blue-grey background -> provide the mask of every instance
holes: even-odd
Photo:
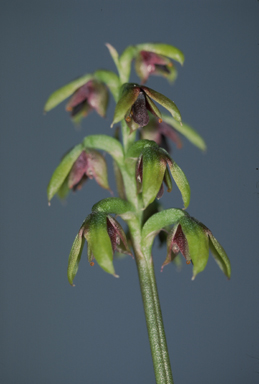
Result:
[[[99,68],[115,69],[104,43],[109,42],[121,53],[127,45],[145,42],[165,42],[180,48],[187,58],[173,88],[162,78],[150,78],[148,85],[173,99],[181,111],[184,120],[197,129],[207,142],[208,150],[205,155],[185,140],[182,151],[174,149],[173,157],[185,172],[191,185],[192,197],[188,212],[208,226],[227,251],[232,264],[232,278],[228,282],[211,256],[205,271],[191,282],[191,266],[184,265],[179,274],[173,265],[167,266],[161,274],[160,267],[165,257],[165,248],[153,251],[160,297],[175,383],[259,383],[258,241],[259,181],[258,99],[259,5],[257,0],[229,1],[167,1],[115,1],[52,0],[40,1],[18,1],[1,2],[0,29],[1,65],[1,300],[0,382],[4,384],[155,383],[135,262],[130,257],[114,262],[120,278],[116,279],[105,273],[96,264],[92,269],[87,263],[85,250],[73,288],[68,284],[66,276],[67,260],[71,245],[82,222],[95,202],[109,195],[90,180],[80,192],[70,195],[65,206],[54,197],[51,207],[47,205],[46,186],[63,153],[88,134],[101,133],[113,134],[109,127],[115,104],[111,100],[106,120],[93,113],[83,122],[81,131],[76,131],[62,105],[43,117],[43,106],[50,93],[76,77]],[[183,207],[179,192],[175,189],[161,199],[166,207]],[[114,177],[110,170],[110,183],[114,190]]]

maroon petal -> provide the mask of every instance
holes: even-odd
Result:
[[[165,136],[172,140],[177,146],[177,148],[181,148],[182,147],[182,143],[179,136],[173,128],[169,125],[163,122],[161,123],[160,123],[158,128],[160,133]]]
[[[140,53],[143,59],[147,66],[150,65],[151,67],[152,63],[154,65],[160,65],[164,66],[168,64],[168,59],[162,56],[152,52],[145,51],[141,51]]]
[[[125,253],[131,255],[132,255],[129,248],[127,241],[126,236],[121,226],[113,217],[109,216],[107,216],[107,231],[111,241],[113,252],[117,251],[121,253]]]
[[[169,252],[175,254],[176,254],[180,251],[186,260],[189,260],[189,253],[187,240],[183,232],[180,223],[173,231],[170,238],[170,234],[169,237],[169,241],[168,254]]]
[[[80,183],[82,178],[86,175],[87,167],[87,155],[85,151],[83,151],[78,158],[72,167],[68,179],[68,187],[71,188],[80,189],[81,184]],[[84,181],[86,181],[85,178]]]
[[[75,106],[77,106],[87,99],[89,96],[89,83],[91,82],[87,82],[87,83],[78,89],[73,95],[69,101],[66,107],[67,112],[68,111],[72,111]]]

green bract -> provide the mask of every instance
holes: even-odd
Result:
[[[170,125],[180,133],[186,137],[189,141],[203,151],[207,150],[206,149],[206,144],[202,137],[191,127],[187,124],[182,122],[181,124],[175,120],[175,119],[170,116],[163,114],[162,113],[162,118],[164,122]]]

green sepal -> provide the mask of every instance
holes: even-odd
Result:
[[[85,236],[89,246],[92,254],[101,268],[108,273],[116,276],[113,264],[113,252],[110,238],[107,232],[107,214],[99,212],[98,213],[94,213],[90,215],[89,222],[89,230],[85,232]]]
[[[105,151],[111,155],[117,162],[119,164],[122,162],[124,157],[123,150],[122,146],[119,141],[114,138],[111,137],[106,135],[91,135],[84,138],[83,143],[84,148],[94,148]]]
[[[190,194],[191,196],[190,186],[186,177],[184,173],[174,160],[168,161],[168,165],[171,172],[173,178],[179,189],[181,193],[184,204],[184,208],[186,209],[189,205],[190,201]]]
[[[170,175],[170,174],[167,167],[166,168],[164,176],[164,183],[166,184],[167,188],[167,192],[171,192],[172,190],[172,181]]]
[[[203,151],[206,151],[206,144],[203,138],[191,127],[187,124],[182,122],[182,124],[178,123],[175,119],[170,116],[163,114],[162,113],[162,117],[163,121],[172,126],[180,133],[186,137],[189,141]]]
[[[165,56],[180,63],[182,65],[184,62],[184,55],[182,51],[175,47],[167,44],[155,43],[146,43],[142,44],[139,44],[135,46],[138,52],[143,51],[153,52],[154,53]]]
[[[66,85],[60,88],[51,94],[48,99],[44,107],[44,112],[45,112],[49,111],[55,107],[71,95],[79,88],[89,81],[89,80],[93,79],[93,75],[91,74],[87,74],[78,78]]]
[[[120,216],[125,219],[129,218],[133,215],[134,209],[130,202],[129,202],[118,197],[112,197],[101,200],[92,207],[92,211],[95,212],[105,212],[106,214],[110,214],[112,213],[116,215]]]
[[[48,201],[50,201],[57,192],[62,185],[66,178],[74,163],[79,156],[80,154],[83,150],[84,149],[82,144],[78,144],[80,145],[75,146],[69,153],[65,155],[58,167],[55,170],[51,178],[47,188],[47,193]]]
[[[220,268],[229,279],[231,275],[231,267],[229,259],[224,249],[216,239],[210,232],[209,234],[209,247],[214,258]]]
[[[129,79],[130,75],[131,67],[131,63],[133,59],[136,55],[137,51],[135,46],[128,46],[123,52],[120,57],[119,61],[120,67],[120,74],[121,82],[123,83],[127,83]]]
[[[150,106],[157,117],[161,119],[162,117],[162,115],[160,111],[153,101],[152,100],[147,94],[146,97],[146,98]]]
[[[114,72],[107,70],[98,70],[94,72],[94,78],[106,84],[109,89],[114,97],[115,101],[117,101],[119,96],[120,82],[119,78],[118,77]]]
[[[137,99],[139,95],[140,91],[140,89],[138,85],[134,83],[127,83],[122,85],[120,92],[120,97],[116,105],[113,120],[111,126],[112,128],[115,123],[117,123],[123,119],[124,119],[127,112],[130,109]]]
[[[69,282],[72,286],[74,286],[73,281],[78,270],[79,263],[80,261],[83,248],[85,242],[85,238],[83,236],[83,229],[82,226],[74,241],[69,255],[68,265],[67,274]]]
[[[141,139],[143,140],[139,140],[131,145],[128,151],[127,150],[126,158],[137,159],[141,154],[145,148],[154,147],[156,147],[157,149],[158,146],[154,141],[145,139]]]
[[[186,216],[187,214],[186,212],[180,209],[174,208],[170,208],[157,213],[151,216],[146,222],[143,227],[142,232],[142,240],[144,243],[147,239],[147,238],[151,236],[158,231],[162,230],[161,229],[174,224],[179,221],[179,219]]]
[[[69,175],[68,175],[60,187],[57,192],[57,197],[58,195],[59,199],[64,200],[65,200],[65,199],[69,193],[70,191],[70,189],[68,185],[68,181]]]
[[[143,208],[145,208],[154,201],[160,189],[163,182],[165,170],[166,170],[166,161],[162,159],[160,152],[151,147],[152,148],[145,148],[143,151],[143,171],[142,190]]]
[[[205,232],[203,228],[190,217],[187,215],[179,220],[179,224],[181,225],[183,232],[187,240],[188,246],[188,250],[190,258],[193,264],[193,274],[192,281],[196,276],[196,275],[204,270],[208,261],[209,253],[209,242],[208,237]]]
[[[171,113],[175,120],[181,122],[181,115],[179,110],[174,102],[162,94],[156,91],[145,86],[141,86],[141,87],[148,96],[161,105]]]

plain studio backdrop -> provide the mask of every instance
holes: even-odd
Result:
[[[173,157],[184,171],[190,183],[192,195],[188,212],[208,226],[226,250],[232,264],[232,277],[229,282],[221,272],[211,256],[204,272],[191,282],[191,267],[184,263],[181,273],[171,264],[160,274],[160,267],[165,258],[167,249],[154,246],[153,253],[159,293],[175,383],[198,384],[259,383],[258,241],[259,179],[258,93],[259,89],[258,63],[259,43],[259,2],[255,0],[231,1],[164,1],[82,1],[52,0],[36,1],[18,1],[1,2],[1,223],[1,314],[0,383],[7,384],[155,383],[151,357],[135,262],[129,257],[115,261],[115,269],[121,278],[115,279],[97,266],[89,267],[84,249],[74,289],[69,285],[66,275],[68,254],[77,231],[94,203],[110,195],[92,180],[79,192],[70,194],[65,205],[54,197],[50,208],[47,204],[46,187],[53,171],[66,151],[89,134],[101,133],[114,134],[110,128],[115,104],[111,99],[106,119],[102,119],[94,112],[82,121],[82,129],[76,131],[62,104],[44,116],[43,105],[51,92],[75,78],[99,68],[116,69],[104,43],[110,42],[120,53],[127,45],[145,42],[162,42],[174,45],[183,51],[186,59],[183,67],[177,65],[179,74],[176,83],[171,87],[164,78],[151,77],[147,85],[174,100],[181,112],[184,121],[192,125],[205,139],[208,149],[205,155],[186,140],[182,150],[173,149]],[[170,194],[165,193],[161,200],[165,207],[183,207],[179,192],[175,186]],[[115,190],[111,159],[107,155],[111,188]],[[138,81],[133,70],[132,81]]]

